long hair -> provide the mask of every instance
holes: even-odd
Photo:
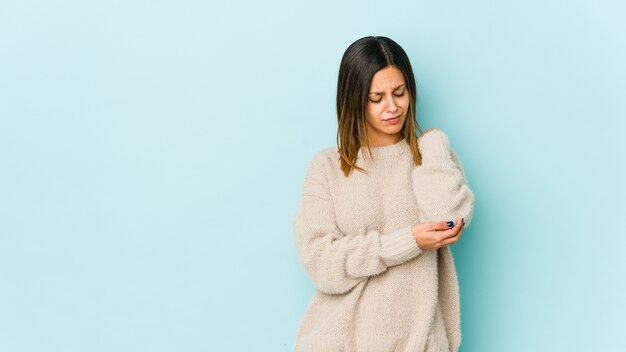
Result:
[[[358,151],[362,146],[366,147],[370,157],[372,157],[371,151],[367,141],[367,135],[365,123],[366,109],[368,94],[373,76],[380,70],[392,65],[402,71],[410,97],[406,120],[401,131],[406,141],[410,146],[415,165],[421,165],[421,156],[419,152],[417,135],[423,134],[416,118],[416,105],[417,97],[415,80],[410,62],[406,53],[395,41],[383,36],[368,36],[359,39],[350,45],[344,53],[340,64],[337,88],[337,98],[336,103],[338,122],[337,143],[341,164],[341,168],[347,178],[353,168],[365,173],[368,171],[356,165]]]

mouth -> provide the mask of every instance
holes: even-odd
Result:
[[[383,120],[386,121],[398,118],[401,116],[399,115],[392,117],[388,119]]]

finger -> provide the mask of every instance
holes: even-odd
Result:
[[[444,231],[452,228],[448,225],[451,222],[449,221],[444,221],[446,220],[442,221],[430,223],[429,230],[432,231]],[[453,225],[457,224],[457,222],[453,222]]]
[[[464,230],[464,227],[461,223],[461,227],[457,234],[456,235],[449,237],[439,242],[441,247],[456,243],[460,238]]]
[[[449,230],[442,231],[442,236],[441,238],[442,240],[454,237],[456,237],[458,233],[462,228],[463,224],[460,218],[456,219],[453,227],[448,229]]]
[[[447,239],[441,242],[440,248],[441,247],[442,247],[450,245],[455,243],[458,242],[458,238],[457,237],[453,237],[448,239]]]
[[[456,236],[455,237],[457,238],[457,242],[458,240],[461,236],[462,234],[465,229],[465,228],[464,224],[461,224],[461,226]]]

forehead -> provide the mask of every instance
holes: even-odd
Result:
[[[374,90],[382,89],[387,88],[394,88],[404,83],[405,83],[403,74],[397,67],[390,66],[376,72],[372,78],[371,87]]]

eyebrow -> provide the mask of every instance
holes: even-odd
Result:
[[[403,84],[402,84],[394,88],[393,91],[394,91],[406,85],[406,83],[405,83]],[[383,95],[382,94],[382,92],[369,92],[369,94]]]

